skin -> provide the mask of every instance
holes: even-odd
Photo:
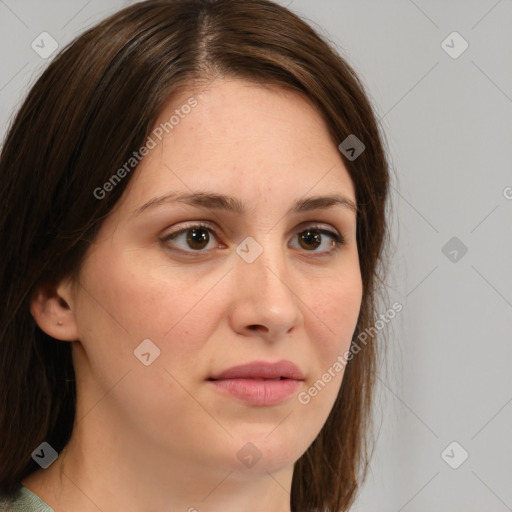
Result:
[[[59,512],[120,511],[129,512],[160,511],[289,512],[293,465],[308,448],[325,423],[341,385],[342,372],[305,406],[296,396],[311,387],[350,345],[362,301],[362,285],[356,241],[356,213],[342,205],[286,216],[286,212],[296,199],[337,193],[355,202],[355,191],[346,168],[322,118],[309,101],[298,93],[239,80],[217,80],[200,91],[191,89],[171,99],[158,122],[167,120],[193,94],[199,104],[140,162],[120,202],[105,221],[80,270],[78,284],[66,279],[53,287],[41,287],[33,297],[31,311],[39,326],[54,338],[72,343],[77,383],[77,419],[70,442],[49,469],[37,471],[21,482]],[[230,367],[255,360],[276,361],[287,358],[299,367],[306,378],[295,395],[274,406],[253,406],[215,390],[206,378]],[[133,212],[157,195],[204,190],[236,196],[248,210],[244,215],[168,202],[133,216]],[[162,237],[200,220],[208,223],[218,236],[209,231],[209,243],[190,247],[184,234],[163,243]],[[300,233],[313,224],[342,234],[346,243],[332,253],[332,237],[321,235],[321,246],[301,241]],[[138,345],[148,337],[160,350],[160,356],[146,367],[133,354]],[[235,250],[250,235],[264,250],[254,262],[248,263]],[[261,458],[251,469],[241,463],[236,453],[249,441],[261,452]],[[188,251],[189,258],[172,250]]]

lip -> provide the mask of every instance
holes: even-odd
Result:
[[[282,402],[291,396],[301,384],[304,379],[303,374],[297,366],[290,361],[283,360],[273,363],[258,361],[230,368],[208,379],[212,386],[222,393],[230,395],[251,405],[258,406],[266,406],[275,405]]]
[[[232,367],[216,375],[211,376],[208,380],[243,379],[272,379],[283,378],[295,380],[304,380],[304,377],[297,365],[287,360],[282,360],[274,363],[263,361],[256,361],[245,364]]]

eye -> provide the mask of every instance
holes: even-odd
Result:
[[[188,248],[193,250],[193,252],[206,252],[204,250],[208,245],[211,240],[210,232],[214,234],[215,238],[217,238],[216,232],[210,225],[199,222],[185,227],[164,237],[162,241],[166,243],[172,240],[174,246],[176,241],[182,240],[187,244]],[[186,249],[172,249],[178,252],[191,252]]]
[[[318,225],[314,225],[308,227],[297,233],[298,240],[300,247],[304,249],[308,252],[316,252],[326,254],[328,254],[340,249],[345,242],[342,236],[337,232]],[[323,244],[326,250],[315,250]],[[324,235],[328,237],[327,242],[324,238]]]

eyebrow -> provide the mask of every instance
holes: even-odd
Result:
[[[246,210],[242,202],[238,199],[232,196],[210,192],[195,192],[191,193],[171,193],[153,198],[132,212],[135,217],[145,211],[149,210],[168,203],[179,202],[192,206],[201,208],[217,210],[222,210],[239,215],[245,214]],[[346,208],[357,214],[358,208],[356,203],[350,199],[337,194],[322,196],[315,196],[297,199],[286,213],[287,214],[307,212],[320,209],[326,209],[336,206]]]

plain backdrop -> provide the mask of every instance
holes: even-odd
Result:
[[[390,216],[394,249],[388,281],[389,302],[380,305],[383,314],[397,301],[404,307],[387,326],[388,356],[378,382],[376,414],[379,435],[370,475],[353,510],[383,512],[473,512],[503,512],[512,510],[512,223],[512,66],[512,0],[359,0],[281,0],[282,4],[309,20],[355,68],[367,88],[388,143],[393,178]],[[3,137],[9,120],[47,62],[30,45],[47,31],[61,48],[83,30],[130,2],[118,0],[0,0],[0,123]]]

